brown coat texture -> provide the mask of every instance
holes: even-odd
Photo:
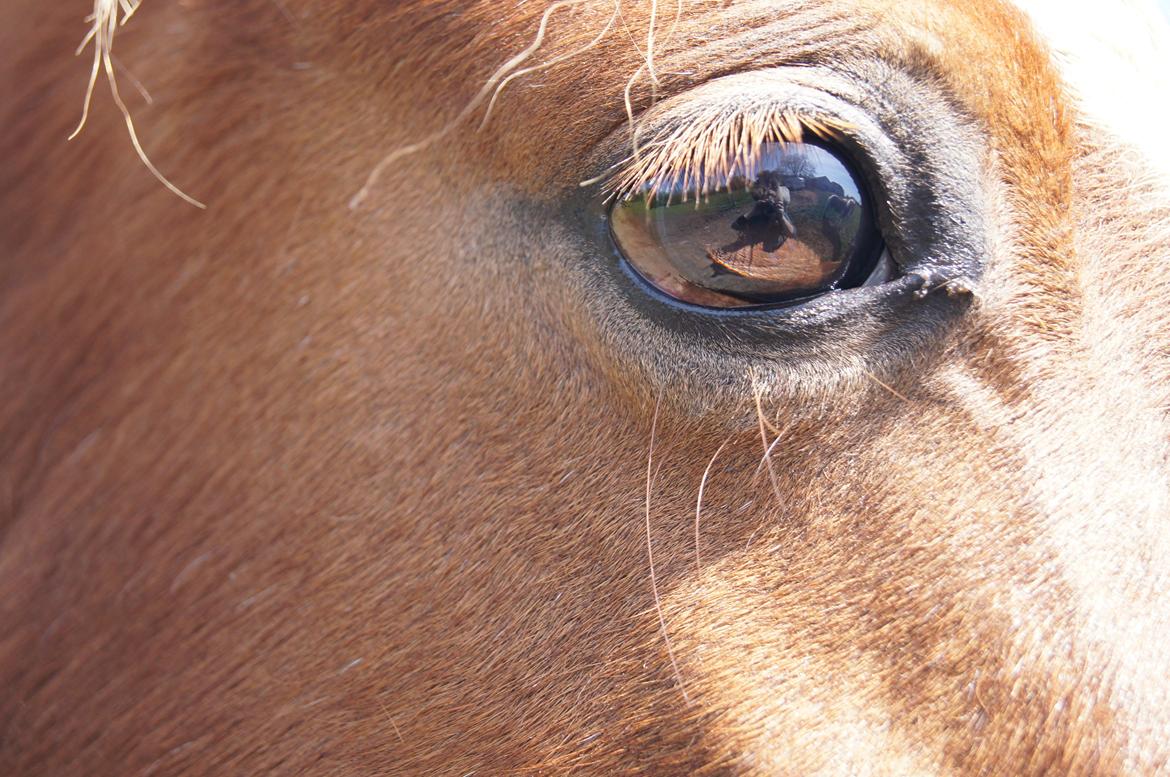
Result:
[[[562,4],[524,68],[565,57],[507,83],[480,127],[497,69],[535,41],[547,3],[148,0],[117,35],[119,83],[147,153],[173,183],[209,206],[195,209],[162,188],[137,159],[100,79],[85,132],[66,144],[81,107],[87,63],[73,58],[86,3],[14,1],[0,10],[0,767],[2,775],[418,774],[1147,775],[1170,771],[1170,309],[1165,304],[1170,208],[1165,151],[1121,132],[1133,122],[1100,112],[1034,16],[1002,0],[877,0]],[[880,171],[891,211],[885,237],[903,259],[970,253],[980,270],[888,311],[878,299],[807,334],[800,320],[750,343],[728,323],[660,326],[603,285],[589,268],[608,260],[588,235],[605,193],[593,180],[630,151],[630,116],[654,134],[755,94],[821,96],[858,108],[894,156]],[[1130,63],[1115,89],[1133,89],[1149,72]]]

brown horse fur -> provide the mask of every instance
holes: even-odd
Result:
[[[666,773],[823,774],[1155,774],[1170,768],[1170,544],[1167,425],[1170,312],[1161,304],[1170,234],[1166,157],[1127,116],[1094,112],[1109,91],[1141,94],[1141,58],[1110,86],[1077,81],[1076,51],[1053,55],[1052,18],[995,0],[839,0],[661,4],[624,3],[617,22],[611,2],[569,4],[551,14],[546,39],[524,66],[566,59],[508,82],[480,130],[486,100],[438,139],[382,162],[450,125],[509,57],[530,45],[546,5],[504,2],[147,2],[117,37],[123,92],[148,155],[175,185],[209,205],[198,211],[161,187],[130,150],[120,114],[99,88],[84,133],[67,144],[84,93],[85,64],[69,57],[83,31],[78,4],[17,0],[0,11],[3,179],[0,236],[0,773],[7,775]],[[965,223],[986,263],[981,273],[919,299],[917,311],[957,310],[947,326],[900,338],[865,315],[837,322],[828,346],[800,352],[798,338],[735,351],[717,330],[669,335],[615,302],[580,269],[598,257],[580,225],[604,189],[581,185],[629,150],[631,116],[652,144],[662,117],[704,116],[716,94],[746,94],[774,77],[817,91],[824,72],[884,116],[883,133],[921,143],[939,181],[959,182],[907,216]],[[921,180],[927,166],[888,169],[892,182]],[[149,87],[151,106],[127,88],[129,73]],[[1063,22],[1093,26],[1102,10]],[[654,28],[653,70],[643,57]]]

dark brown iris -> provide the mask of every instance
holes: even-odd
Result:
[[[659,190],[652,200],[643,194],[622,201],[612,210],[612,230],[621,251],[634,269],[655,287],[681,301],[712,307],[740,307],[796,300],[839,287],[862,284],[880,249],[880,240],[864,190],[845,162],[828,148],[810,143],[765,143],[749,175],[734,174],[713,190],[697,197],[692,192]]]

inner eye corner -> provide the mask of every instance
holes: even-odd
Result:
[[[767,140],[758,144],[751,155],[727,160],[715,174],[661,176],[643,183],[638,190],[612,197],[608,207],[611,236],[625,263],[645,282],[674,301],[707,308],[754,308],[796,304],[831,291],[881,283],[892,277],[894,268],[879,228],[872,197],[856,156],[826,133],[807,132],[800,141]],[[692,182],[697,179],[706,182],[700,189]]]

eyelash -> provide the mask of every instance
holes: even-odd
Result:
[[[691,194],[702,196],[718,188],[718,182],[729,180],[736,174],[752,177],[762,144],[770,142],[802,142],[806,132],[825,141],[835,141],[850,130],[849,124],[841,121],[778,108],[771,104],[746,110],[740,109],[718,115],[713,121],[695,118],[653,128],[651,141],[641,143],[639,136],[641,128],[635,126],[630,134],[633,152],[606,174],[583,185],[602,180],[606,201],[623,200],[642,194],[652,198],[664,189],[672,195],[680,191],[684,203]]]

